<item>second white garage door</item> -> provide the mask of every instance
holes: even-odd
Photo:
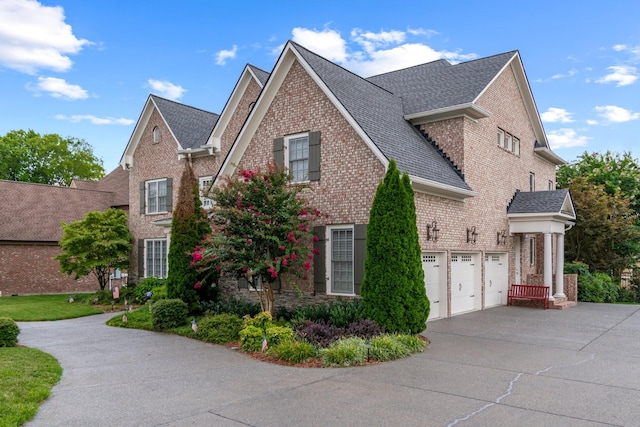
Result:
[[[474,253],[453,253],[451,256],[451,314],[453,315],[480,309],[481,294],[479,274],[480,270],[479,255]]]
[[[489,253],[485,255],[485,307],[491,307],[506,304],[508,288],[508,271],[507,254],[501,253]]]

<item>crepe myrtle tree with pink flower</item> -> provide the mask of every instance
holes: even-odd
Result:
[[[212,233],[192,252],[192,266],[203,272],[214,272],[245,281],[258,293],[262,310],[274,314],[274,289],[278,281],[297,286],[296,278],[306,280],[314,258],[312,224],[321,215],[319,211],[309,206],[304,196],[311,190],[306,184],[292,184],[288,171],[270,163],[266,171],[244,169],[225,179],[223,183],[212,190],[210,195],[214,201],[214,209],[211,218]]]

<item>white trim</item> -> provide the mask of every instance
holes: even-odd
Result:
[[[162,178],[158,179],[145,180],[145,215],[163,214],[168,213],[166,197],[167,197],[167,189],[166,185],[167,181],[167,178]],[[154,183],[159,183],[164,181],[165,185],[165,210],[160,210],[159,201],[158,203],[159,196],[158,185],[156,188],[157,193],[155,198],[157,207],[156,205],[157,210],[153,211],[154,212],[149,211],[149,184]]]
[[[430,122],[459,117],[466,117],[474,121],[491,116],[491,112],[478,105],[474,102],[445,107],[437,109],[405,115],[404,118],[414,124],[426,123]]]
[[[144,277],[153,277],[166,278],[168,275],[168,265],[169,243],[169,239],[165,237],[166,238],[154,238],[144,239],[144,255],[143,259]],[[164,261],[164,275],[156,276],[149,276],[148,266],[149,244],[152,242],[164,242],[166,249],[166,255]],[[160,273],[162,273],[162,263],[160,266]],[[154,267],[155,270],[155,264]]]
[[[472,190],[460,189],[460,188],[421,178],[410,175],[410,179],[412,183],[412,186],[415,191],[423,193],[460,201],[464,201],[464,199],[477,196],[479,194]]]

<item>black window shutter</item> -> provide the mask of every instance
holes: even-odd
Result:
[[[166,199],[166,211],[168,212],[172,212],[173,210],[173,204],[172,191],[173,187],[172,185],[173,179],[171,178],[166,178],[166,190],[167,194]]]
[[[144,214],[145,212],[145,206],[146,202],[145,195],[145,183],[144,181],[140,181],[139,185],[140,193],[140,214]]]
[[[284,138],[277,138],[273,140],[273,150],[274,160],[277,166],[284,167]]]
[[[309,132],[309,167],[308,172],[310,181],[320,181],[320,162],[321,158],[320,139],[320,131]]]
[[[326,236],[326,226],[316,226],[314,229],[314,235],[319,239],[314,242],[314,249],[316,249],[320,252],[314,257],[314,292],[317,294],[322,294],[326,293],[326,250],[325,246]]]
[[[138,264],[138,279],[140,282],[140,279],[144,277],[144,260],[145,262],[144,253],[144,248],[145,244],[144,239],[138,239],[138,252],[137,256]]]
[[[366,254],[366,236],[367,224],[356,224],[354,227],[354,293],[358,295],[360,294],[360,289],[364,275],[364,266]]]

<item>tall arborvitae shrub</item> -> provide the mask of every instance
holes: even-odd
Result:
[[[390,332],[399,332],[418,333],[424,330],[429,312],[429,303],[426,294],[417,229],[414,196],[407,173],[401,178],[394,160],[391,160],[386,175],[378,187],[371,209],[366,238],[366,254],[364,278],[361,289],[363,312],[366,317],[376,322]]]
[[[186,163],[185,169],[182,175],[176,208],[173,212],[170,244],[168,260],[167,292],[170,299],[180,299],[190,305],[199,301],[206,301],[214,299],[217,289],[213,283],[207,283],[203,281],[202,273],[192,267],[192,259],[191,255],[211,229],[201,205],[198,183],[190,165]]]

